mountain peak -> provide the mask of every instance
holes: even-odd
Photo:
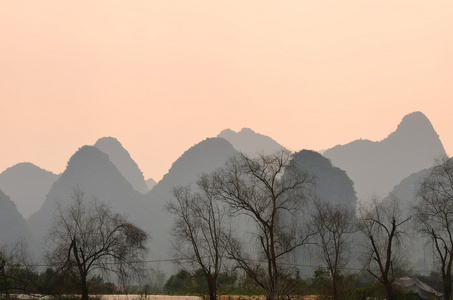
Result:
[[[96,142],[94,146],[99,149],[103,152],[107,154],[112,162],[128,181],[131,183],[135,190],[143,194],[147,193],[148,189],[143,175],[137,164],[131,157],[129,153],[116,138],[112,137],[103,137]]]
[[[345,170],[353,181],[359,198],[368,198],[374,194],[384,198],[390,192],[395,185],[410,174],[431,166],[435,157],[445,155],[445,151],[439,137],[428,118],[422,113],[417,111],[404,116],[397,129],[381,141],[375,142],[358,140],[345,145],[335,147],[325,151],[324,155],[330,159],[333,164]]]
[[[261,153],[269,154],[277,151],[286,150],[286,149],[274,140],[268,136],[263,135],[256,132],[249,128],[244,127],[238,132],[228,129],[223,130],[217,137],[225,139],[230,142],[237,151],[239,151],[250,154]]]
[[[443,147],[438,135],[435,130],[430,121],[422,112],[413,112],[403,117],[396,130],[387,137],[383,142],[389,143],[398,141],[398,144],[404,144],[406,148],[412,147],[421,148],[426,148],[426,151],[436,153],[436,155],[445,154]],[[430,144],[432,148],[428,146]]]
[[[44,201],[45,197],[53,183],[59,176],[28,162],[23,162],[10,167],[0,174],[0,188],[15,202],[20,213],[26,218],[39,209]]]
[[[245,128],[242,128],[240,132],[237,133],[241,134],[255,134],[256,132],[249,128],[243,127]]]
[[[420,134],[419,130],[428,131],[431,133],[435,131],[431,123],[427,117],[421,112],[417,111],[404,116],[398,127],[396,131],[411,131],[416,132]]]
[[[78,149],[69,160],[66,169],[51,187],[41,208],[28,219],[30,228],[37,238],[42,238],[46,233],[46,229],[49,221],[55,209],[55,203],[58,201],[64,204],[70,201],[73,190],[77,187],[81,189],[87,197],[95,197],[102,201],[110,204],[114,210],[124,213],[128,213],[132,211],[135,205],[141,201],[143,196],[134,189],[112,162],[107,154],[96,147],[87,145]]]
[[[123,146],[122,145],[116,138],[112,137],[103,137],[101,138],[100,138],[96,141],[95,146],[98,147],[96,146],[106,145],[120,147],[122,148]]]

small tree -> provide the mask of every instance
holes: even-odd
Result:
[[[244,217],[255,226],[255,231],[247,236],[247,240],[242,239],[237,235],[226,236],[226,241],[229,257],[235,261],[238,267],[244,270],[249,278],[253,279],[266,293],[267,299],[280,299],[291,294],[293,290],[288,279],[294,269],[288,269],[284,263],[288,261],[295,250],[307,243],[314,233],[306,228],[302,214],[306,205],[314,182],[314,178],[294,164],[290,164],[291,154],[282,151],[271,155],[260,155],[256,157],[250,157],[244,154],[230,159],[226,166],[211,175],[214,191],[229,206],[232,217]],[[245,249],[254,244],[256,248],[250,251]],[[257,257],[252,257],[257,252]]]
[[[402,253],[402,239],[405,232],[406,225],[410,218],[403,217],[402,212],[400,209],[399,202],[396,198],[384,202],[380,202],[375,198],[368,207],[361,205],[360,210],[359,229],[364,235],[367,242],[366,245],[365,257],[367,266],[367,271],[383,285],[387,295],[387,299],[392,300],[396,299],[395,290],[393,286],[396,271],[402,267],[404,258],[404,253]]]
[[[125,279],[126,275],[133,276],[140,274],[146,249],[145,244],[148,236],[145,232],[128,221],[121,215],[113,212],[109,206],[94,199],[90,201],[86,200],[82,191],[77,188],[73,190],[72,201],[68,206],[62,206],[60,202],[48,234],[48,249],[47,256],[51,264],[64,274],[69,274],[80,283],[82,299],[88,300],[88,288],[96,273],[102,272],[106,273],[113,272],[121,279]]]
[[[35,270],[34,264],[31,260],[31,257],[24,242],[20,241],[12,245],[5,244],[0,247],[0,298],[3,296],[9,299],[11,297],[11,293],[23,293],[27,294],[34,291],[36,287],[37,279],[38,276]]]
[[[333,300],[339,299],[339,288],[341,272],[349,261],[350,257],[351,234],[356,231],[356,220],[354,212],[346,207],[338,204],[336,205],[318,200],[315,203],[315,211],[313,217],[313,223],[317,234],[317,238],[315,243],[319,248],[321,253],[321,257],[328,271],[331,278]]]
[[[207,284],[210,299],[215,300],[217,296],[218,277],[221,272],[224,255],[225,251],[223,245],[223,241],[226,230],[225,226],[226,222],[225,219],[227,215],[225,207],[215,196],[213,192],[211,179],[208,175],[203,175],[198,182],[198,192],[191,192],[188,187],[182,187],[174,189],[174,197],[176,201],[168,204],[167,208],[175,217],[175,221],[172,232],[174,239],[173,247],[176,251],[175,256],[179,262],[192,267],[192,271],[200,270]]]
[[[424,236],[428,238],[432,245],[436,259],[439,265],[443,283],[444,295],[444,299],[450,299],[452,295],[452,286],[453,280],[452,276],[453,254],[453,160],[445,157],[436,163],[429,174],[423,180],[420,184],[417,195],[418,201],[414,208],[415,216],[415,220],[419,230]]]

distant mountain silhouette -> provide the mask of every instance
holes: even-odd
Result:
[[[374,195],[383,198],[391,191],[393,187],[410,174],[429,167],[433,164],[434,158],[445,154],[444,148],[432,125],[425,115],[420,112],[414,112],[404,117],[395,132],[391,133],[387,138],[379,142],[374,142],[367,140],[357,140],[345,145],[337,146],[327,150],[323,154],[335,165],[346,171],[348,175],[353,181],[359,200],[368,199]]]
[[[0,189],[0,246],[7,244],[13,244],[22,240],[26,242],[29,246],[33,239],[30,231],[27,225],[25,220],[22,216],[18,211],[14,202],[6,195]]]
[[[66,169],[59,178],[52,186],[41,209],[28,219],[28,223],[34,236],[40,241],[46,234],[46,230],[52,219],[52,216],[56,208],[56,202],[59,201],[63,204],[70,202],[73,191],[76,187],[80,188],[88,198],[96,197],[99,200],[110,204],[114,211],[128,216],[133,221],[140,217],[141,210],[140,206],[144,201],[144,196],[135,190],[129,182],[124,177],[110,160],[109,156],[94,146],[82,146],[70,159]]]
[[[122,145],[118,140],[112,137],[105,137],[100,139],[93,145],[107,154],[112,162],[128,181],[131,183],[135,190],[139,191],[140,193],[145,194],[149,191],[146,184],[142,173],[135,161],[133,160],[128,152]]]
[[[408,217],[411,213],[411,209],[416,203],[416,196],[419,185],[424,178],[431,172],[431,168],[427,168],[413,173],[407,177],[402,180],[401,182],[394,186],[393,190],[389,194],[388,196],[383,199],[383,201],[388,201],[392,197],[396,197],[400,202],[402,209]]]
[[[326,158],[317,152],[309,150],[302,150],[302,151],[295,153],[291,163],[295,163],[310,174],[316,176],[316,185],[315,194],[323,201],[335,204],[341,204],[355,211],[356,203],[357,199],[352,181],[348,176],[345,171],[332,165],[332,163]]]
[[[224,139],[220,138],[209,138],[192,147],[176,160],[168,172],[146,196],[148,200],[145,211],[149,213],[148,219],[149,221],[147,230],[152,234],[153,241],[150,245],[150,254],[155,258],[163,259],[171,256],[170,250],[171,242],[170,230],[173,223],[173,218],[171,214],[166,211],[165,206],[168,202],[173,201],[173,189],[174,187],[191,185],[195,189],[195,184],[201,174],[211,172],[220,167],[222,167],[229,158],[237,154],[232,145]]]
[[[149,192],[157,183],[154,179],[150,178],[145,181],[145,182],[147,186]]]
[[[39,209],[44,202],[46,196],[49,191],[51,186],[57,179],[59,175],[53,173],[40,168],[31,163],[19,163],[7,169],[0,174],[0,187],[15,203],[19,212],[21,213],[24,218],[28,218],[33,213],[39,210]]]
[[[218,136],[219,138],[223,138],[230,142],[237,151],[243,152],[247,154],[252,154],[257,153],[270,154],[282,150],[286,150],[286,149],[270,137],[260,134],[255,132],[249,128],[243,128],[240,132],[235,132],[230,129],[226,129],[221,132]]]

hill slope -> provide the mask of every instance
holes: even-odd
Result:
[[[31,233],[24,219],[17,209],[15,204],[10,199],[7,195],[4,194],[2,190],[0,190],[0,246],[6,244],[12,244],[23,240],[30,245],[33,241]]]
[[[316,187],[315,194],[323,201],[335,204],[341,204],[355,211],[357,198],[355,194],[353,181],[349,178],[345,171],[332,165],[332,163],[326,158],[317,152],[309,150],[302,150],[302,151],[295,153],[291,163],[295,163],[310,174],[316,176]]]
[[[395,132],[391,133],[387,138],[379,142],[374,142],[367,140],[357,140],[345,145],[337,146],[327,150],[323,153],[335,165],[346,171],[348,175],[354,182],[357,195],[359,199],[367,199],[375,194],[379,197],[384,197],[392,190],[393,186],[412,173],[431,166],[435,157],[446,154],[443,146],[430,121],[420,112],[415,112],[404,117]]]
[[[78,187],[84,192],[86,197],[96,197],[101,201],[110,203],[114,211],[130,216],[132,222],[137,220],[139,214],[135,213],[142,211],[138,207],[144,200],[144,196],[134,190],[132,186],[117,169],[109,159],[109,156],[97,148],[92,146],[82,146],[70,159],[66,169],[59,178],[52,186],[41,209],[28,219],[28,223],[35,237],[40,240],[45,236],[47,227],[50,223],[58,201],[65,203],[69,202],[74,189]]]
[[[171,214],[166,211],[165,206],[169,201],[173,201],[173,189],[174,187],[191,185],[193,187],[201,174],[210,172],[221,166],[231,157],[237,154],[232,145],[227,141],[221,138],[209,138],[188,149],[182,156],[175,161],[169,171],[146,196],[148,199],[144,210],[148,212],[148,219],[147,230],[151,233],[153,241],[150,245],[150,253],[153,258],[165,259],[170,257],[171,241],[170,231],[173,223],[173,218]]]
[[[18,211],[22,214],[24,218],[28,218],[32,214],[38,210],[44,202],[46,196],[52,185],[57,179],[59,175],[53,173],[40,168],[31,163],[19,163],[7,169],[0,174],[0,187],[16,204]]]
[[[143,174],[136,163],[131,157],[129,153],[122,145],[118,140],[112,137],[105,137],[100,139],[93,145],[108,155],[110,160],[123,175],[132,185],[134,189],[143,194],[147,194],[148,190]]]

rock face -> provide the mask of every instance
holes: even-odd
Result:
[[[230,129],[226,129],[221,132],[218,136],[219,138],[223,138],[230,142],[237,151],[242,152],[249,154],[259,153],[268,154],[286,149],[270,137],[257,133],[252,130],[248,128],[243,128],[240,132],[235,132]]]
[[[133,160],[128,152],[122,145],[118,140],[112,137],[105,137],[100,139],[93,145],[108,155],[110,160],[123,175],[132,185],[134,189],[143,194],[147,194],[148,189],[146,184],[142,173],[135,161]]]
[[[356,203],[357,199],[353,182],[348,176],[345,171],[332,165],[332,163],[326,158],[317,152],[308,150],[302,150],[302,151],[295,153],[291,163],[294,163],[301,168],[307,171],[311,175],[315,176],[316,180],[316,186],[315,193],[322,201],[334,204],[340,204],[355,211]]]
[[[173,217],[165,208],[166,204],[173,200],[173,189],[174,187],[191,185],[194,189],[200,175],[211,172],[220,167],[222,167],[229,158],[237,154],[232,145],[224,139],[220,138],[209,138],[192,147],[188,150],[177,160],[173,164],[169,171],[146,196],[148,199],[145,211],[148,212],[148,229],[152,237],[153,241],[150,245],[150,253],[154,259],[165,259],[170,257],[171,241],[170,231],[173,224]]]
[[[19,163],[7,169],[0,174],[0,187],[16,204],[18,210],[24,218],[28,218],[32,214],[38,210],[44,202],[46,196],[49,191],[51,186],[57,179],[58,175],[40,168],[31,163]]]
[[[7,244],[12,244],[23,240],[29,245],[33,242],[31,233],[23,217],[18,211],[14,202],[6,195],[0,189],[0,246]]]
[[[41,209],[29,218],[28,223],[34,236],[40,241],[46,234],[47,227],[50,223],[58,201],[63,204],[70,202],[74,189],[78,188],[85,193],[85,197],[96,197],[98,200],[109,203],[115,211],[130,217],[131,221],[135,221],[139,218],[141,209],[138,207],[144,202],[144,196],[137,192],[118,170],[110,160],[108,155],[97,148],[92,146],[82,146],[70,159],[66,169],[59,178],[52,186]]]
[[[445,154],[444,148],[432,125],[425,115],[420,112],[414,112],[404,117],[395,132],[391,133],[387,138],[379,142],[374,142],[367,140],[357,140],[345,145],[337,146],[325,151],[323,155],[331,160],[333,164],[346,171],[349,177],[354,181],[355,187],[359,200],[365,200],[375,195],[382,198],[386,196],[396,184],[412,173],[432,166],[434,158]]]

